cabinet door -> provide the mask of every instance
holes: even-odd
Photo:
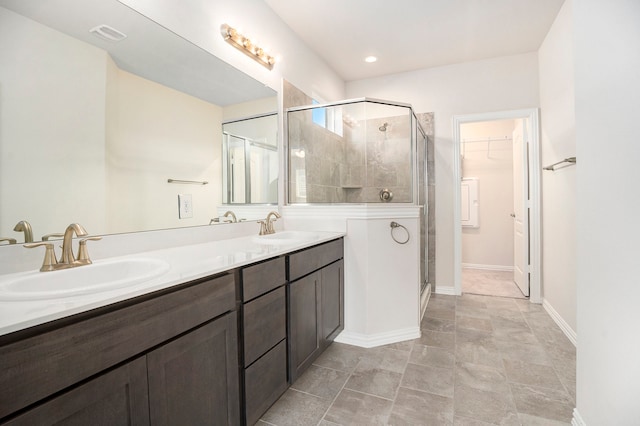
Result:
[[[290,342],[290,376],[291,384],[310,365],[319,353],[321,338],[319,305],[320,307],[320,272],[316,272],[289,284],[289,316],[291,337]]]
[[[344,295],[343,272],[343,261],[341,260],[325,267],[321,271],[321,310],[322,332],[322,347],[327,347],[344,328]]]
[[[208,323],[158,348],[147,355],[148,371],[150,417],[152,425],[235,425],[240,423],[239,406],[239,397],[236,314],[232,312],[222,317]]]
[[[13,426],[24,425],[63,425],[67,426],[102,425],[106,426],[123,425],[149,425],[148,396],[147,390],[146,363],[145,358],[141,357],[98,377],[20,415],[4,424]]]

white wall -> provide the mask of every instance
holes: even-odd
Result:
[[[347,83],[347,98],[366,96],[410,103],[416,112],[434,112],[435,136],[436,225],[436,277],[435,290],[440,286],[454,288],[453,253],[454,226],[460,226],[453,223],[453,169],[454,161],[452,135],[452,116],[457,115],[538,107],[538,65],[536,53],[524,54],[434,68]]]
[[[89,232],[104,229],[105,215],[105,173],[104,166],[106,65],[109,57],[104,51],[53,30],[0,7],[0,194],[2,200],[7,200],[0,205],[0,236],[17,238],[19,243],[25,241],[12,229],[19,220],[28,220],[32,225],[35,239],[39,241],[44,234],[63,231],[70,222],[81,222]],[[43,209],[42,205],[49,205],[50,209]]]
[[[638,327],[640,323],[640,281],[638,277],[640,229],[636,224],[640,205],[640,193],[635,187],[640,180],[640,145],[638,141],[638,114],[640,110],[640,3],[636,0],[581,0],[573,3],[577,161],[577,321],[579,328],[577,355],[577,409],[584,422],[589,426],[638,424],[640,417],[640,343]]]
[[[499,120],[487,122],[465,123],[461,125],[460,139],[467,142],[463,144],[462,174],[464,178],[478,178],[478,194],[479,228],[463,227],[461,235],[463,264],[502,269],[513,268],[514,258],[513,219],[510,215],[514,210],[513,161],[513,150],[512,133],[515,125],[514,120]],[[488,142],[489,137],[492,141]]]
[[[542,171],[542,292],[544,300],[559,314],[575,334],[577,330],[576,315],[576,179],[577,167],[571,166],[554,171]],[[541,128],[541,160],[542,166],[550,165],[564,158],[576,155],[573,47],[572,0],[566,0],[538,53],[540,86]]]
[[[183,0],[178,8],[174,0],[119,0],[128,5],[245,73],[279,91],[282,77],[309,94],[318,94],[328,101],[338,100],[344,98],[344,82],[329,66],[304,44],[278,16],[262,1],[249,0],[215,1]],[[220,26],[225,23],[233,26],[269,50],[279,59],[274,68],[270,71],[224,41],[220,33]]]

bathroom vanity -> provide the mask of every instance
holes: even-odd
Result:
[[[240,256],[232,242],[225,245],[234,250],[233,256],[246,259],[213,268],[209,275],[177,282],[181,267],[172,265],[170,283],[163,286],[159,277],[149,291],[108,304],[29,326],[0,336],[0,422],[11,425],[54,424],[150,424],[154,425],[171,424],[254,424],[342,330],[344,314],[343,261],[343,238],[328,233],[312,242],[305,240],[280,241],[264,244],[250,256]],[[207,257],[213,245],[203,244],[196,246]],[[178,247],[165,255],[179,260]],[[9,304],[2,301],[0,308]]]

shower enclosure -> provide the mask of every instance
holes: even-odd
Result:
[[[363,204],[410,205],[422,207],[420,230],[421,269],[420,278],[423,290],[428,283],[427,238],[427,188],[426,135],[410,105],[394,102],[364,98],[327,104],[317,104],[287,109],[285,126],[288,137],[287,158],[288,177],[287,194],[288,204]]]

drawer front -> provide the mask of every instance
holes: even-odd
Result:
[[[262,296],[244,305],[244,349],[245,367],[251,364],[271,348],[286,337],[286,296],[285,287],[284,286],[272,292]]]
[[[211,319],[235,308],[235,282],[233,274],[228,274],[111,311],[0,347],[0,364],[4,373],[0,376],[0,418],[147,350]]]
[[[243,301],[248,301],[270,291],[286,282],[286,269],[284,256],[242,269],[243,293]]]
[[[280,343],[256,362],[252,366],[245,370],[245,393],[246,421],[247,425],[251,425],[255,424],[274,402],[285,392],[288,387],[287,377],[286,340]]]
[[[310,248],[306,250],[289,255],[289,281],[293,281],[300,277],[319,269],[328,264],[342,258],[344,249],[343,244],[343,238]]]

